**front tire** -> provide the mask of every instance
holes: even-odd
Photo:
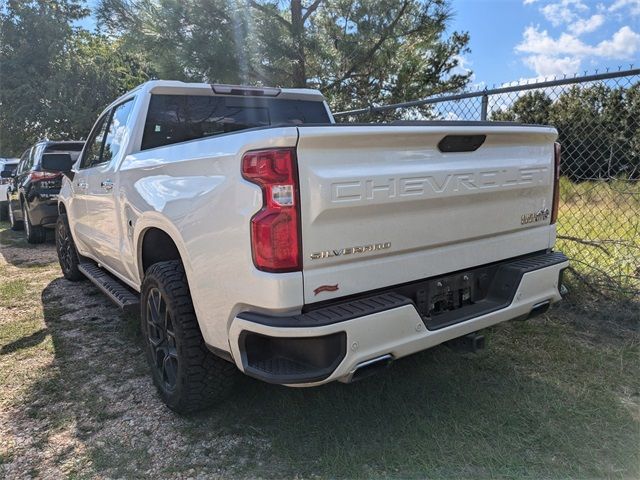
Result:
[[[45,229],[41,226],[37,225],[33,225],[30,220],[27,205],[25,201],[22,208],[23,214],[23,221],[25,233],[27,238],[27,242],[31,244],[39,244],[44,242],[46,238],[46,233]]]
[[[167,261],[154,264],[146,272],[142,286],[141,301],[141,328],[149,365],[152,371],[153,379],[161,398],[169,408],[180,413],[185,413],[199,410],[212,406],[227,397],[233,386],[237,371],[234,365],[213,355],[207,348],[203,339],[194,310],[184,269],[180,261]]]
[[[66,279],[72,281],[77,281],[83,279],[84,275],[80,272],[78,268],[80,261],[80,257],[76,249],[69,226],[66,214],[59,214],[56,225],[56,247],[58,258],[61,268],[63,274]]]

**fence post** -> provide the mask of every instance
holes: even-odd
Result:
[[[486,93],[482,95],[481,102],[481,121],[485,121],[487,120],[488,102],[488,96]]]

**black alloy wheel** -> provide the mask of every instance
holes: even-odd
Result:
[[[168,392],[173,392],[176,386],[179,363],[172,316],[162,295],[158,288],[151,288],[148,293],[146,305],[146,327],[147,341],[151,351],[151,365],[157,378],[161,379],[164,389]]]
[[[168,407],[180,413],[186,413],[207,408],[224,400],[231,393],[237,374],[237,369],[234,364],[212,354],[205,343],[194,309],[184,267],[179,260],[157,262],[149,267],[145,273],[141,290],[140,323],[148,363],[150,367],[154,383],[161,398]]]
[[[81,279],[85,276],[79,270],[80,257],[76,249],[69,227],[67,215],[63,213],[59,215],[56,225],[56,232],[55,236],[56,242],[56,248],[61,269],[66,280],[76,281]]]

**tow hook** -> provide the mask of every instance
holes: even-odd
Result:
[[[467,353],[468,352],[475,353],[485,348],[485,336],[476,332],[474,332],[464,336],[445,342],[445,345],[455,351]]]

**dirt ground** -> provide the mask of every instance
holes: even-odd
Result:
[[[572,298],[546,316],[527,322],[511,322],[487,331],[488,349],[478,354],[459,354],[441,346],[396,363],[389,371],[355,385],[336,384],[314,389],[287,389],[243,378],[232,400],[212,410],[188,417],[177,416],[160,402],[150,379],[140,343],[136,318],[123,317],[89,282],[70,283],[61,277],[52,241],[35,247],[26,244],[21,235],[0,223],[0,477],[9,478],[408,478],[512,477],[525,478],[639,478],[640,406],[639,330],[640,308],[634,300],[594,298],[587,305],[583,298]]]

